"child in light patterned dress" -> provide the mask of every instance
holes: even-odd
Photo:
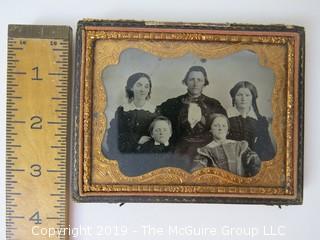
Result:
[[[257,154],[250,149],[246,141],[239,141],[231,140],[226,138],[229,128],[229,123],[228,119],[225,115],[221,114],[212,114],[212,120],[211,127],[210,131],[213,137],[213,141],[207,145],[197,150],[198,153],[195,158],[194,161],[193,171],[206,167],[216,167],[230,172],[237,175],[246,177],[250,177],[256,175],[260,169],[261,165],[261,162]]]

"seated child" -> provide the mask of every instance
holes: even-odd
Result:
[[[213,114],[212,119],[211,127],[210,131],[213,136],[213,141],[207,145],[197,150],[198,153],[194,160],[194,166],[192,170],[197,170],[201,168],[208,167],[215,167],[223,169],[237,175],[242,176],[248,177],[256,175],[260,169],[261,162],[257,154],[249,149],[247,141],[238,141],[226,139],[228,133],[229,127],[229,123],[228,119],[225,115],[221,114]]]
[[[149,131],[151,138],[150,140],[143,144],[138,147],[138,152],[143,153],[162,153],[169,152],[171,149],[170,143],[169,141],[172,135],[172,127],[171,123],[169,119],[163,116],[159,116],[153,120],[149,127]]]

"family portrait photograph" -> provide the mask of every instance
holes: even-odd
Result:
[[[122,173],[128,176],[134,176],[141,175],[159,168],[170,167],[178,168],[188,172],[193,172],[203,168],[217,168],[242,177],[251,177],[257,174],[263,161],[271,161],[276,154],[276,144],[272,132],[272,96],[275,78],[272,69],[262,66],[259,62],[259,57],[255,52],[243,50],[224,57],[205,59],[190,53],[178,58],[164,58],[153,55],[143,50],[131,48],[123,51],[120,56],[119,64],[108,66],[103,70],[102,79],[107,95],[108,106],[106,110],[107,127],[101,146],[103,155],[108,159],[116,160]]]
[[[301,183],[303,126],[303,70],[304,30],[298,27],[246,25],[215,26],[210,24],[196,25],[184,23],[174,23],[167,25],[155,25],[143,22],[111,21],[84,21],[79,23],[78,40],[81,44],[78,50],[77,61],[80,65],[74,90],[78,94],[75,100],[74,113],[75,128],[73,134],[77,151],[74,155],[77,171],[74,177],[79,198],[85,200],[93,198],[99,201],[174,201],[249,203],[300,203],[302,199]]]

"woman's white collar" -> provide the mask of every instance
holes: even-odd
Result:
[[[127,111],[139,110],[150,111],[148,112],[154,113],[155,111],[155,106],[151,105],[150,102],[146,102],[142,107],[139,107],[135,106],[133,102],[129,102],[131,103],[127,103],[123,104],[123,110],[129,112]]]
[[[241,116],[241,115],[237,109],[235,108],[237,107],[232,107],[228,109],[227,110],[227,114],[229,118],[234,117]],[[254,119],[258,120],[256,113],[254,112],[252,107],[251,106],[249,113],[248,111],[247,117],[250,117]]]

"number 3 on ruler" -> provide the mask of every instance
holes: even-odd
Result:
[[[38,177],[41,176],[41,166],[38,164],[34,164],[29,168],[31,168],[33,172],[30,173],[30,175],[34,177]]]

